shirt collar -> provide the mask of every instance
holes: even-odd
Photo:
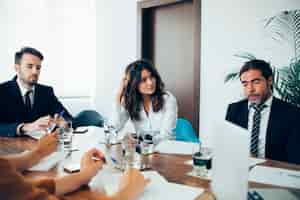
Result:
[[[24,97],[27,91],[31,90],[34,95],[35,87],[35,85],[34,87],[33,85],[31,89],[28,89],[25,87],[24,86],[19,79],[18,77],[16,81],[20,89],[22,97],[23,96]]]
[[[264,104],[266,108],[270,108],[271,105],[273,100],[273,95],[271,95],[264,103]],[[251,103],[252,102],[248,101],[248,108],[250,111],[250,107]]]

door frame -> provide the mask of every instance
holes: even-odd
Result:
[[[195,106],[196,110],[193,114],[194,119],[196,119],[195,130],[200,135],[199,131],[200,121],[200,106],[199,108],[200,102],[200,62],[201,64],[200,56],[201,52],[200,48],[201,44],[200,45],[201,31],[201,0],[145,0],[137,2],[137,57],[142,59],[143,49],[143,27],[144,23],[143,22],[145,17],[143,16],[147,15],[147,11],[156,7],[158,7],[175,4],[188,1],[192,1],[193,5],[193,33],[194,41],[193,56],[194,76],[194,80],[199,84],[194,84],[194,102],[197,102]],[[149,47],[152,48],[153,51],[153,47]],[[150,45],[152,44],[147,44]]]

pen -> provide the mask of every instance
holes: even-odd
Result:
[[[52,127],[47,128],[47,132],[50,133],[52,133],[57,126],[57,125],[58,124],[54,123],[50,126]],[[59,116],[63,117],[63,116],[65,112],[63,109],[59,114]]]
[[[103,161],[101,162],[106,163],[106,161],[104,157],[100,157],[100,158],[94,156],[93,155],[92,160],[99,161]]]
[[[116,164],[118,163],[117,160],[112,157],[111,156],[111,159],[115,165]]]
[[[52,123],[52,124],[48,129],[47,127],[47,132],[50,133],[52,133],[57,126],[56,123]]]
[[[65,112],[63,109],[59,114],[59,116],[63,117],[63,116]]]

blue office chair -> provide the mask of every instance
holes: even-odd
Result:
[[[103,118],[97,111],[93,110],[86,110],[82,111],[78,114],[76,116],[73,120],[73,127],[75,128],[81,126],[94,126],[103,127],[104,120]]]
[[[190,142],[199,143],[200,141],[196,135],[196,133],[192,126],[192,124],[186,119],[182,118],[178,118],[177,121],[175,131],[174,129],[176,136],[176,140],[181,141]]]

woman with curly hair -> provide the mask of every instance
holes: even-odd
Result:
[[[169,92],[164,90],[164,84],[158,72],[151,62],[143,59],[131,63],[126,67],[125,74],[125,78],[122,79],[120,88],[117,94],[111,120],[113,125],[119,130],[121,130],[130,118],[132,122],[138,135],[139,134],[144,131],[151,131],[159,134],[153,135],[154,144],[163,139],[168,139],[176,125],[177,115],[177,102],[175,97]]]

